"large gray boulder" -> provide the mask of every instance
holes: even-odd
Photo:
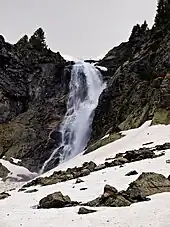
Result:
[[[39,205],[38,208],[62,208],[66,206],[70,206],[78,204],[79,203],[74,202],[73,203],[68,195],[64,196],[60,191],[58,192],[56,192],[52,194],[50,194],[43,198],[39,201]]]
[[[159,193],[166,192],[170,192],[170,182],[166,177],[161,174],[150,172],[146,173],[142,173],[138,178],[138,179],[131,183],[130,184],[126,192],[128,193],[131,198],[132,198],[138,194],[140,193],[144,195],[144,196],[148,196]]]

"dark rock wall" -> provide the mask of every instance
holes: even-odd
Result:
[[[11,156],[22,160],[22,164],[32,170],[37,171],[55,148],[56,148],[59,138],[57,133],[55,133],[66,111],[66,105],[70,75],[70,71],[65,60],[61,57],[59,53],[53,53],[50,49],[44,48],[41,50],[34,48],[28,40],[20,41],[17,44],[13,45],[6,43],[2,35],[0,38],[0,144],[1,150],[0,157],[4,156]],[[53,134],[52,138],[49,136]]]

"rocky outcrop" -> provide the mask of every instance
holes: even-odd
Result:
[[[166,192],[170,192],[170,181],[165,177],[161,174],[153,173],[142,173],[138,178],[138,179],[131,183],[130,184],[126,191],[122,191],[118,192],[115,188],[109,185],[106,185],[104,189],[104,193],[99,197],[91,201],[84,204],[83,205],[87,206],[98,207],[103,206],[116,207],[129,206],[133,203],[145,201],[151,200],[150,199],[146,197],[152,195],[159,193]]]
[[[154,148],[140,148],[139,150],[135,150],[127,151],[124,153],[120,153],[116,154],[115,158],[111,159],[111,161],[109,161],[109,160],[104,163],[97,165],[93,162],[92,161],[88,162],[86,162],[80,167],[69,168],[65,171],[55,171],[51,176],[45,177],[39,177],[29,182],[25,185],[22,187],[24,188],[37,185],[41,185],[44,186],[66,181],[74,179],[77,179],[75,183],[82,182],[82,180],[78,178],[82,177],[87,176],[92,172],[99,171],[110,167],[121,166],[124,164],[128,164],[128,163],[142,160],[146,159],[150,159],[157,158],[165,154],[163,153],[156,155],[155,152],[158,148],[159,151],[161,147],[164,151],[166,149],[170,149],[170,145],[166,144],[163,145],[157,146]]]
[[[40,200],[38,208],[40,209],[41,208],[62,208],[68,206],[78,205],[78,203],[76,202],[70,201],[72,200],[68,197],[70,196],[62,196],[64,195],[60,192],[56,192],[54,193],[49,195]]]
[[[128,42],[124,43],[108,52],[108,53],[98,64],[106,67],[109,71],[102,72],[104,77],[107,81],[107,87],[102,94],[100,98],[98,107],[96,109],[92,127],[93,128],[91,138],[90,145],[95,143],[98,140],[109,133],[114,133],[123,130],[139,127],[147,120],[152,120],[152,124],[170,124],[170,76],[169,78],[170,70],[170,39],[169,41],[170,28],[165,30],[155,26],[152,30],[148,30],[146,22],[141,26],[138,25],[134,27]]]

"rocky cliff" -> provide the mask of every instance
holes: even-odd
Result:
[[[24,36],[19,42],[14,45],[5,42],[4,38],[0,36],[0,155],[1,159],[4,155],[8,158],[13,157],[23,160],[20,162],[30,169],[36,171],[41,167],[43,163],[49,156],[53,149],[57,146],[58,140],[57,128],[62,118],[66,111],[66,100],[68,92],[69,78],[70,74],[65,60],[61,57],[59,53],[54,53],[45,46],[41,46],[42,42],[41,37],[37,37],[37,30],[34,35],[28,40],[28,36]]]
[[[134,27],[128,42],[123,43],[119,46],[112,49],[98,64],[107,67],[108,71],[103,74],[104,78],[109,81],[107,87],[100,98],[98,107],[97,107],[93,123],[93,130],[91,140],[92,143],[106,134],[141,126],[146,120],[152,120],[152,124],[170,124],[170,38],[170,27],[169,25],[170,19],[167,24],[163,23],[162,27],[155,24],[151,30],[148,29],[146,22],[141,26],[137,25]]]

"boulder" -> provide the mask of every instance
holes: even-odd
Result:
[[[64,207],[73,205],[75,203],[73,203],[68,195],[64,196],[63,195],[61,192],[55,192],[55,193],[48,195],[40,200],[39,203],[38,209],[39,208],[62,208]]]
[[[84,182],[82,179],[78,178],[77,179],[75,183],[76,184],[78,184]]]
[[[130,183],[130,184],[126,192],[130,195],[131,198],[134,198],[136,195],[141,194],[144,196],[148,196],[159,193],[166,192],[170,192],[170,182],[166,177],[161,174],[149,172],[147,173],[142,173],[134,182]]]
[[[135,170],[131,170],[133,171],[128,172],[125,176],[137,175],[139,173]]]
[[[78,214],[87,214],[96,212],[96,210],[94,210],[88,209],[84,207],[80,207],[78,211]]]

